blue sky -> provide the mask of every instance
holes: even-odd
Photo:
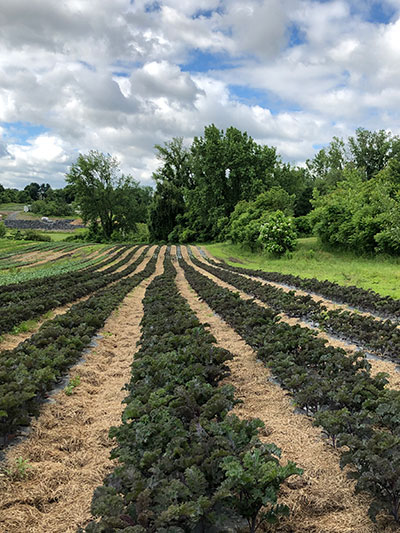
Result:
[[[211,122],[223,129],[233,125],[245,131],[259,142],[275,146],[284,160],[301,165],[335,136],[346,137],[353,134],[356,128],[385,129],[400,135],[400,1],[342,0],[163,0],[116,0],[109,2],[82,0],[60,3],[49,0],[14,0],[3,4],[0,15],[0,184],[21,188],[31,181],[50,181],[53,186],[63,186],[65,174],[78,153],[95,149],[111,153],[120,160],[122,168],[143,183],[152,184],[151,173],[158,167],[154,146],[181,135],[187,144]]]

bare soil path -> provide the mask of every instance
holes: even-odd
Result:
[[[368,499],[355,495],[353,482],[349,481],[339,466],[339,454],[322,438],[320,430],[312,426],[311,419],[303,415],[296,414],[288,396],[281,388],[270,380],[271,374],[264,364],[256,360],[256,354],[235,331],[216,315],[206,303],[201,301],[185,279],[184,272],[174,260],[178,273],[176,281],[181,294],[185,297],[201,322],[209,324],[209,330],[217,340],[218,345],[229,350],[236,356],[229,364],[231,375],[225,380],[235,386],[237,396],[244,402],[235,408],[236,414],[242,418],[259,418],[266,424],[261,439],[266,442],[272,442],[282,448],[282,461],[292,460],[305,470],[303,476],[289,480],[283,491],[282,499],[292,510],[291,515],[272,531],[287,533],[380,533],[393,531],[382,523],[377,526],[373,525],[367,515]]]
[[[143,313],[142,301],[147,287],[154,277],[162,273],[165,247],[158,257],[156,272],[127,295],[119,308],[109,318],[101,332],[103,336],[95,347],[86,356],[86,361],[71,370],[70,377],[80,376],[81,382],[69,397],[62,391],[53,396],[54,403],[45,404],[39,417],[34,423],[29,437],[21,443],[11,448],[7,455],[8,464],[13,464],[18,456],[27,459],[32,467],[29,477],[23,480],[12,480],[7,476],[0,477],[0,531],[10,533],[71,533],[82,527],[91,519],[90,506],[93,490],[100,485],[113,466],[108,456],[113,445],[108,436],[109,427],[119,424],[123,407],[121,403],[127,393],[121,388],[129,381],[130,367],[140,335],[140,323]],[[142,270],[148,262],[144,260],[135,272]]]

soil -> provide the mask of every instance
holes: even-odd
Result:
[[[69,397],[62,391],[53,397],[53,402],[45,405],[25,441],[11,448],[6,457],[11,466],[19,456],[28,460],[31,468],[26,480],[13,480],[4,474],[0,481],[0,530],[9,533],[71,533],[84,526],[91,520],[90,507],[93,491],[99,485],[114,466],[108,457],[113,444],[108,435],[109,427],[119,424],[125,393],[122,388],[129,379],[130,367],[140,335],[140,322],[143,315],[142,302],[146,288],[153,278],[162,272],[164,248],[158,258],[156,272],[132,291],[107,321],[101,332],[103,336],[95,347],[86,355],[86,361],[71,370],[70,377],[80,376],[81,382]],[[136,271],[142,270],[148,261],[143,261]]]
[[[216,339],[219,346],[227,349],[235,355],[234,359],[229,363],[231,374],[225,381],[235,385],[237,397],[244,402],[233,410],[241,418],[259,418],[264,422],[265,428],[261,433],[261,440],[274,443],[282,449],[282,462],[291,460],[304,470],[303,476],[289,479],[282,492],[282,501],[290,507],[291,515],[272,530],[284,533],[373,533],[394,531],[382,521],[378,526],[373,525],[367,515],[368,499],[355,495],[353,482],[349,481],[339,466],[339,454],[322,436],[320,430],[312,426],[311,418],[294,413],[294,408],[287,394],[277,385],[271,381],[270,371],[257,359],[255,353],[234,330],[215,314],[207,304],[201,301],[185,280],[184,273],[175,260],[175,265],[178,271],[177,284],[181,293],[187,300],[201,322],[209,324],[209,329]],[[186,260],[187,254],[183,248],[183,254]]]

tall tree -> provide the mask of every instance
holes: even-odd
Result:
[[[95,228],[99,222],[104,238],[109,239],[114,231],[119,231],[123,233],[134,230],[138,221],[137,204],[137,192],[140,186],[131,177],[120,174],[119,169],[119,162],[109,154],[105,154],[93,150],[85,155],[79,155],[76,162],[72,166],[66,176],[67,183],[73,185],[77,202],[80,208],[82,217],[85,223],[90,222]]]
[[[375,131],[371,131],[361,128],[357,128],[355,137],[349,137],[349,147],[353,161],[356,167],[364,170],[366,179],[369,180],[385,167],[389,160],[396,155],[399,155],[400,141],[398,137],[392,135],[384,130]]]

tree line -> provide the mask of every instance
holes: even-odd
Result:
[[[382,252],[392,254],[400,253],[400,138],[384,130],[372,131],[360,128],[346,140],[336,137],[302,167],[283,162],[274,148],[258,144],[249,136],[232,127],[224,131],[211,124],[205,128],[203,137],[195,137],[191,147],[185,147],[181,138],[175,138],[161,146],[156,145],[157,154],[161,164],[154,176],[156,187],[149,214],[150,235],[155,240],[178,242],[229,240],[252,249],[279,250],[279,254],[293,247],[293,230],[299,235],[316,233],[325,245],[365,253]],[[280,239],[287,244],[277,248],[275,244]],[[276,228],[276,234],[271,236],[271,229]]]
[[[67,187],[55,191],[47,184],[31,183],[22,191],[0,187],[0,202],[31,202],[33,210],[42,214],[67,214],[76,208],[89,228],[88,240],[129,240],[142,226],[141,240],[182,243],[230,240],[254,250],[265,249],[279,255],[293,248],[296,235],[317,234],[324,244],[337,248],[354,250],[361,253],[381,252],[395,254],[400,253],[400,138],[384,130],[372,131],[360,128],[346,140],[336,137],[303,166],[294,165],[283,161],[275,148],[257,143],[252,137],[234,127],[223,130],[212,124],[205,127],[203,135],[195,137],[190,145],[185,144],[183,138],[177,137],[155,147],[160,164],[154,174],[155,188],[142,186],[130,176],[120,173],[118,161],[110,155],[94,151],[79,156],[66,175]]]

